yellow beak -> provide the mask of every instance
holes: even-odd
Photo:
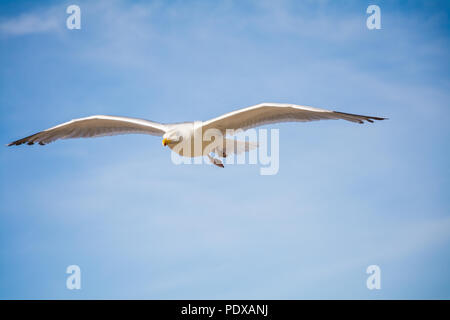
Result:
[[[165,146],[167,146],[170,142],[171,141],[165,138],[162,140],[162,145]]]

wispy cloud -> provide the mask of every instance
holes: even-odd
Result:
[[[7,19],[0,22],[0,34],[10,36],[19,36],[32,34],[51,32],[55,32],[63,26],[63,20],[59,19],[59,17],[64,17],[64,14],[55,14],[57,10],[56,8],[51,8],[41,11],[32,12],[28,13],[24,13],[18,16]]]

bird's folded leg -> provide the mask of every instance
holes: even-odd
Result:
[[[214,158],[208,154],[207,155],[211,163],[219,167],[224,168],[224,166],[221,160],[220,160],[216,158]]]
[[[218,157],[226,158],[228,155],[225,150],[225,148],[221,148],[219,147],[217,148],[216,148],[212,151],[216,154],[220,156]]]

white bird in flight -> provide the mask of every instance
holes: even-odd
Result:
[[[204,132],[209,129],[214,129],[224,137],[230,130],[247,129],[267,124],[285,122],[306,122],[319,120],[340,119],[358,123],[370,122],[387,119],[379,117],[359,115],[291,104],[273,103],[264,103],[237,110],[209,120],[204,122],[191,122],[164,124],[142,119],[113,116],[97,115],[84,118],[75,119],[10,143],[7,146],[20,145],[26,143],[31,146],[36,143],[44,145],[59,139],[98,137],[123,134],[145,134],[157,136],[161,136],[163,146],[167,146],[182,156],[190,157],[207,156],[213,164],[223,168],[222,160],[210,156],[210,152],[223,158],[232,153],[238,153],[246,151],[258,146],[251,142],[237,141],[237,149],[227,150],[227,143],[210,151],[206,148],[212,141],[202,141],[202,148],[189,148],[175,148],[182,141],[193,141],[194,137],[199,131]]]

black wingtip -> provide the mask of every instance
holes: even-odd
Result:
[[[353,118],[357,117],[361,119],[348,120],[351,121],[356,121],[361,124],[362,124],[366,121],[372,123],[374,123],[374,120],[380,121],[383,120],[387,120],[388,118],[379,117],[371,116],[367,116],[349,113],[341,112],[337,111],[333,111],[333,113],[336,113],[341,115],[348,116]]]

